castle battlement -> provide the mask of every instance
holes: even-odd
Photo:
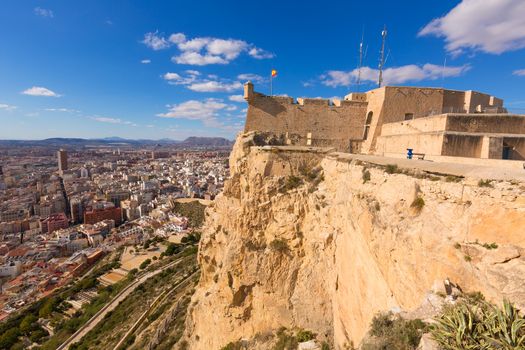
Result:
[[[417,153],[435,156],[450,155],[460,157],[525,160],[525,116],[509,116],[500,98],[471,90],[465,91],[450,90],[439,88],[386,86],[365,92],[352,92],[343,99],[297,98],[286,96],[269,96],[254,91],[253,83],[247,82],[244,86],[244,97],[248,104],[245,131],[256,131],[274,134],[285,141],[287,145],[324,147],[332,147],[342,152],[376,154],[398,153],[402,156],[408,147]],[[414,128],[425,118],[437,116],[428,120],[421,131]],[[454,114],[454,117],[446,118],[446,122],[443,126],[438,116],[444,114]],[[459,125],[462,133],[451,136],[452,129]],[[491,126],[480,131],[480,123]],[[482,115],[488,115],[487,119],[475,118]],[[382,133],[390,130],[388,136]]]

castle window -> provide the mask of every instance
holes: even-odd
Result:
[[[372,121],[373,113],[374,112],[370,111],[367,116],[365,123],[364,128],[363,140],[366,140],[368,137],[368,135],[370,127],[371,121]]]
[[[405,117],[404,120],[413,120],[414,118],[414,114],[412,113],[405,113]]]

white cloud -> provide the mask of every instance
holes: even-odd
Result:
[[[246,53],[252,57],[258,59],[273,58],[273,54],[257,47],[243,40],[233,39],[225,39],[209,37],[198,37],[189,39],[182,33],[176,33],[169,36],[169,44],[175,44],[181,53],[172,57],[173,62],[179,64],[199,65],[222,64],[227,64],[239,57],[242,53]]]
[[[129,121],[123,120],[119,118],[106,117],[98,116],[93,116],[88,118],[100,122],[114,124],[118,124],[127,125],[135,127],[139,126],[137,124]]]
[[[171,46],[171,43],[162,36],[158,34],[158,31],[154,32],[152,32],[146,33],[142,42],[143,43],[148,47],[154,50],[160,50],[165,49]]]
[[[96,121],[107,123],[117,124],[121,124],[122,122],[122,120],[117,118],[103,117],[92,117],[91,119],[95,120]]]
[[[520,49],[525,47],[525,1],[521,0],[464,0],[444,16],[433,20],[419,32],[418,36],[432,35],[445,38],[447,51],[458,55],[466,49],[477,50],[489,53],[498,54],[508,51]]]
[[[16,106],[0,103],[0,110],[8,111],[12,111],[16,109],[17,108]]]
[[[221,57],[207,54],[203,55],[197,52],[187,51],[189,52],[184,52],[178,56],[173,56],[172,59],[173,62],[179,64],[197,65],[200,66],[214,64],[226,64],[230,62]]]
[[[170,35],[167,39],[157,31],[145,33],[142,43],[154,50],[160,50],[176,45],[180,52],[172,57],[172,62],[179,64],[198,65],[223,64],[227,64],[239,57],[240,54],[245,53],[254,58],[259,59],[269,59],[275,56],[273,53],[257,47],[243,40],[235,39],[226,39],[210,37],[201,37],[189,38],[183,33],[175,33]]]
[[[445,67],[427,63],[422,66],[414,65],[408,65],[392,68],[388,68],[383,71],[383,79],[384,85],[393,84],[400,84],[412,81],[435,80],[444,77],[453,77],[458,76],[469,70],[470,66],[466,65],[455,67]],[[358,68],[351,71],[329,71],[321,77],[321,81],[325,85],[333,87],[342,86],[349,86],[357,81],[358,73]],[[379,74],[379,70],[364,66],[361,70],[361,82],[365,81],[373,83],[377,82]]]
[[[226,60],[230,61],[236,59],[242,51],[246,49],[248,45],[245,41],[229,39],[230,40],[218,39],[212,39],[207,45],[207,50],[210,54],[215,55],[224,56]]]
[[[232,95],[228,97],[229,100],[234,102],[238,102],[241,103],[246,102],[243,95]]]
[[[210,98],[201,101],[197,100],[191,100],[178,104],[168,105],[169,110],[165,113],[158,114],[157,116],[164,118],[183,119],[200,121],[207,127],[211,127],[229,131],[240,129],[238,124],[225,123],[231,119],[224,117],[229,115],[228,111],[234,111],[238,107],[224,103],[221,99]]]
[[[177,43],[179,50],[184,51],[192,51],[197,52],[203,49],[212,39],[211,38],[203,37],[199,37],[201,38],[196,38],[189,40],[183,40]]]
[[[272,53],[256,47],[252,47],[248,52],[248,54],[254,58],[259,59],[270,59],[275,57],[276,56]]]
[[[200,120],[207,126],[217,126],[222,125],[218,122],[217,117],[219,112],[224,110],[229,106],[220,100],[211,98],[203,101],[191,100],[178,104],[170,105],[167,113],[158,114],[157,116],[165,118],[187,119],[192,120]]]
[[[222,79],[215,75],[208,75],[207,78],[201,78],[199,71],[190,70],[185,71],[186,75],[182,75],[178,73],[169,72],[163,75],[163,79],[172,85],[184,85],[187,89],[198,92],[231,92],[241,90],[244,86],[238,81],[234,81]]]
[[[263,83],[267,81],[268,80],[259,75],[250,73],[245,73],[237,76],[238,79],[242,81],[251,81],[254,83]]]
[[[187,71],[188,75],[184,77],[177,73],[175,73],[169,72],[163,75],[163,79],[167,81],[168,81],[169,84],[174,85],[187,85],[191,84],[197,80],[197,77],[199,73],[195,71],[191,71],[189,74]],[[193,74],[196,72],[198,74]]]
[[[62,96],[44,87],[38,87],[34,86],[30,88],[22,92],[22,94],[34,96],[59,97]]]
[[[179,74],[175,73],[167,72],[169,73],[164,74],[163,78],[166,80],[181,80],[182,78]]]
[[[188,89],[198,92],[231,92],[237,90],[243,89],[243,85],[240,82],[226,83],[218,81],[207,81],[205,82],[193,83],[188,86]]]
[[[53,18],[54,16],[54,14],[52,10],[36,7],[34,10],[35,15],[42,16],[40,17]]]
[[[149,59],[145,59],[141,60],[141,63],[144,64],[150,64],[151,62],[151,60]]]
[[[177,33],[170,35],[169,40],[169,41],[175,44],[179,44],[185,42],[186,40],[186,36],[182,33]]]
[[[515,75],[520,76],[525,76],[525,69],[521,69],[520,70],[516,70],[512,73]]]
[[[74,109],[60,108],[48,108],[44,110],[46,111],[53,112],[65,112],[69,113],[78,112],[80,111]]]

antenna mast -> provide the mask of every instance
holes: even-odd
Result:
[[[357,88],[358,93],[360,90],[361,76],[361,72],[363,57],[363,44],[364,36],[364,32],[363,30],[362,38],[359,48],[359,65],[358,69]]]
[[[382,42],[380,56],[379,70],[378,87],[382,87],[383,77],[384,59],[384,55],[385,45],[387,33],[386,27],[386,25],[381,33],[382,38]]]

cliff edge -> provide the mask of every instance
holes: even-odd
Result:
[[[258,338],[252,348],[267,349],[263,339],[282,327],[311,330],[338,350],[363,340],[373,315],[380,311],[397,310],[413,311],[426,302],[430,291],[438,292],[443,289],[443,281],[448,278],[466,292],[479,290],[490,300],[498,303],[506,297],[523,309],[525,302],[525,184],[513,181],[483,182],[376,165],[349,158],[328,149],[274,146],[280,142],[250,132],[238,137],[230,158],[231,177],[227,182],[223,193],[207,211],[205,227],[199,249],[199,262],[202,274],[188,311],[185,338],[191,349],[219,349],[231,341]]]

